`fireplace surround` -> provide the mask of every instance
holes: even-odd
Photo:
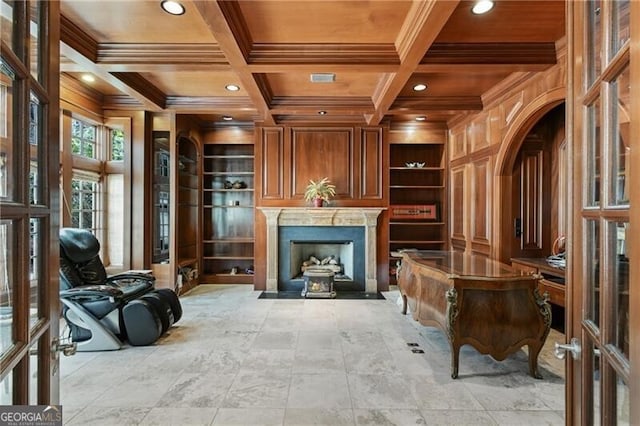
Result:
[[[279,280],[279,236],[281,227],[296,227],[309,226],[336,227],[339,236],[341,227],[346,231],[349,228],[358,227],[362,229],[364,249],[364,267],[363,288],[365,293],[378,293],[376,265],[377,223],[378,217],[384,209],[371,207],[363,208],[333,208],[329,207],[317,208],[293,207],[278,208],[266,207],[257,207],[265,216],[267,230],[266,234],[267,251],[266,256],[267,260],[266,269],[266,293],[277,293]]]

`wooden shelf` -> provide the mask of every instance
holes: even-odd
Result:
[[[440,226],[444,225],[444,222],[430,221],[432,222],[426,221],[422,219],[406,219],[405,218],[406,222],[400,222],[396,220],[392,221],[389,222],[390,225],[409,226]]]
[[[224,189],[222,188],[218,189],[204,188],[203,191],[208,192],[253,192],[254,190],[253,188],[249,188],[233,189],[234,188],[228,189]]]
[[[253,256],[203,256],[203,259],[208,260],[254,260]]]
[[[423,185],[390,185],[391,190],[392,189],[445,189],[444,185],[435,185],[431,186]]]
[[[237,172],[231,171],[222,171],[214,172],[216,171],[212,172],[206,172],[202,173],[205,175],[220,176],[226,176],[230,175],[235,176],[253,176],[255,172],[241,171]]]
[[[224,243],[254,243],[256,239],[252,238],[231,238],[227,239],[207,239],[203,240],[203,243],[219,243],[223,242]]]

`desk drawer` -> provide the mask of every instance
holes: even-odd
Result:
[[[540,281],[539,290],[541,295],[547,292],[549,295],[549,301],[554,304],[565,307],[565,290],[564,285],[559,284],[554,282],[544,279]]]

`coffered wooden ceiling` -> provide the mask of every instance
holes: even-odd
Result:
[[[181,1],[187,12],[173,17],[161,9],[159,0],[98,1],[86,0],[61,0],[62,22],[62,69],[66,79],[77,79],[82,72],[92,72],[99,80],[94,89],[101,94],[105,109],[130,109],[136,107],[157,111],[166,109],[200,116],[204,120],[217,120],[225,114],[242,121],[256,121],[268,124],[316,122],[378,124],[386,119],[394,123],[414,121],[417,116],[426,115],[428,122],[446,122],[457,116],[482,109],[482,95],[513,73],[542,71],[556,63],[556,42],[565,35],[565,3],[561,1],[497,1],[492,11],[480,17],[471,13],[472,1],[397,0],[307,1],[294,0],[204,1]],[[334,83],[311,83],[310,73],[335,73]],[[418,83],[427,84],[427,90],[418,93],[411,88]],[[230,93],[224,87],[230,83],[239,85],[240,91]]]

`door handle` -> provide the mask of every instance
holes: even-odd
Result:
[[[574,360],[580,360],[581,348],[580,343],[578,339],[574,337],[571,340],[569,344],[561,344],[556,341],[555,346],[554,355],[559,359],[565,359],[567,351],[571,352],[571,355]]]

